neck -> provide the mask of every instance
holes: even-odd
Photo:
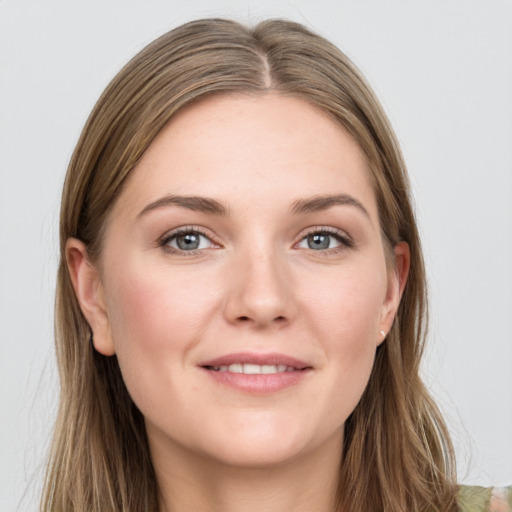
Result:
[[[342,436],[338,434],[313,452],[299,456],[292,460],[268,467],[242,467],[226,464],[199,454],[194,454],[183,448],[174,446],[170,450],[155,439],[150,442],[153,462],[160,490],[160,512],[234,512],[254,512],[264,510],[268,512],[311,512],[334,512],[336,508],[336,496],[338,481]]]

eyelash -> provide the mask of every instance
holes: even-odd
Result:
[[[320,250],[316,250],[309,248],[308,250],[314,253],[327,256],[336,254],[347,249],[354,248],[355,244],[348,234],[335,228],[327,226],[315,226],[308,229],[301,237],[298,243],[302,242],[312,235],[326,235],[335,239],[340,245],[336,247]]]
[[[353,248],[355,245],[351,238],[345,233],[332,227],[323,226],[308,228],[308,231],[302,234],[298,243],[294,244],[294,248],[309,237],[315,235],[326,235],[335,239],[340,245],[336,247],[319,250],[308,248],[310,252],[326,255],[336,254],[347,249]],[[164,250],[172,254],[185,255],[197,255],[206,249],[200,249],[186,250],[172,247],[168,244],[181,235],[199,235],[209,240],[211,244],[216,245],[216,241],[212,240],[212,236],[204,230],[198,227],[186,226],[165,235],[160,239],[159,244]]]
[[[171,247],[169,243],[174,240],[181,235],[198,235],[203,237],[209,240],[211,244],[216,245],[216,243],[212,240],[212,236],[202,229],[198,227],[190,227],[186,226],[178,229],[170,233],[168,233],[159,241],[159,245],[166,251],[172,254],[183,255],[191,255],[191,256],[199,254],[206,249],[183,250],[178,248]]]

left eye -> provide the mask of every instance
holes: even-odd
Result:
[[[320,250],[325,250],[334,248],[338,247],[342,245],[341,237],[327,232],[316,232],[310,234],[305,237],[299,242],[298,247],[310,249],[319,251]]]
[[[189,251],[205,249],[212,247],[214,245],[209,238],[202,234],[195,231],[188,231],[184,232],[180,232],[170,236],[165,241],[165,245],[173,249],[184,251]]]

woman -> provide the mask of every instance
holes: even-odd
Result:
[[[418,375],[426,322],[426,295],[423,263],[404,165],[391,128],[372,92],[347,58],[325,40],[294,23],[268,20],[251,29],[226,20],[201,20],[175,29],[145,48],[116,77],[99,100],[84,129],[68,169],[61,209],[61,253],[57,297],[57,342],[62,391],[59,415],[43,501],[43,510],[89,510],[162,511],[201,510],[430,511],[485,510],[491,498],[488,491],[481,506],[455,485],[452,446],[442,419]],[[492,507],[507,510],[496,495]]]

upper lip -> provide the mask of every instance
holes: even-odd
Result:
[[[237,353],[228,354],[199,363],[201,367],[211,367],[228,366],[232,364],[244,363],[260,365],[284,365],[292,367],[298,370],[302,370],[307,368],[311,368],[311,365],[295,358],[281,353],[252,353],[243,352]]]

